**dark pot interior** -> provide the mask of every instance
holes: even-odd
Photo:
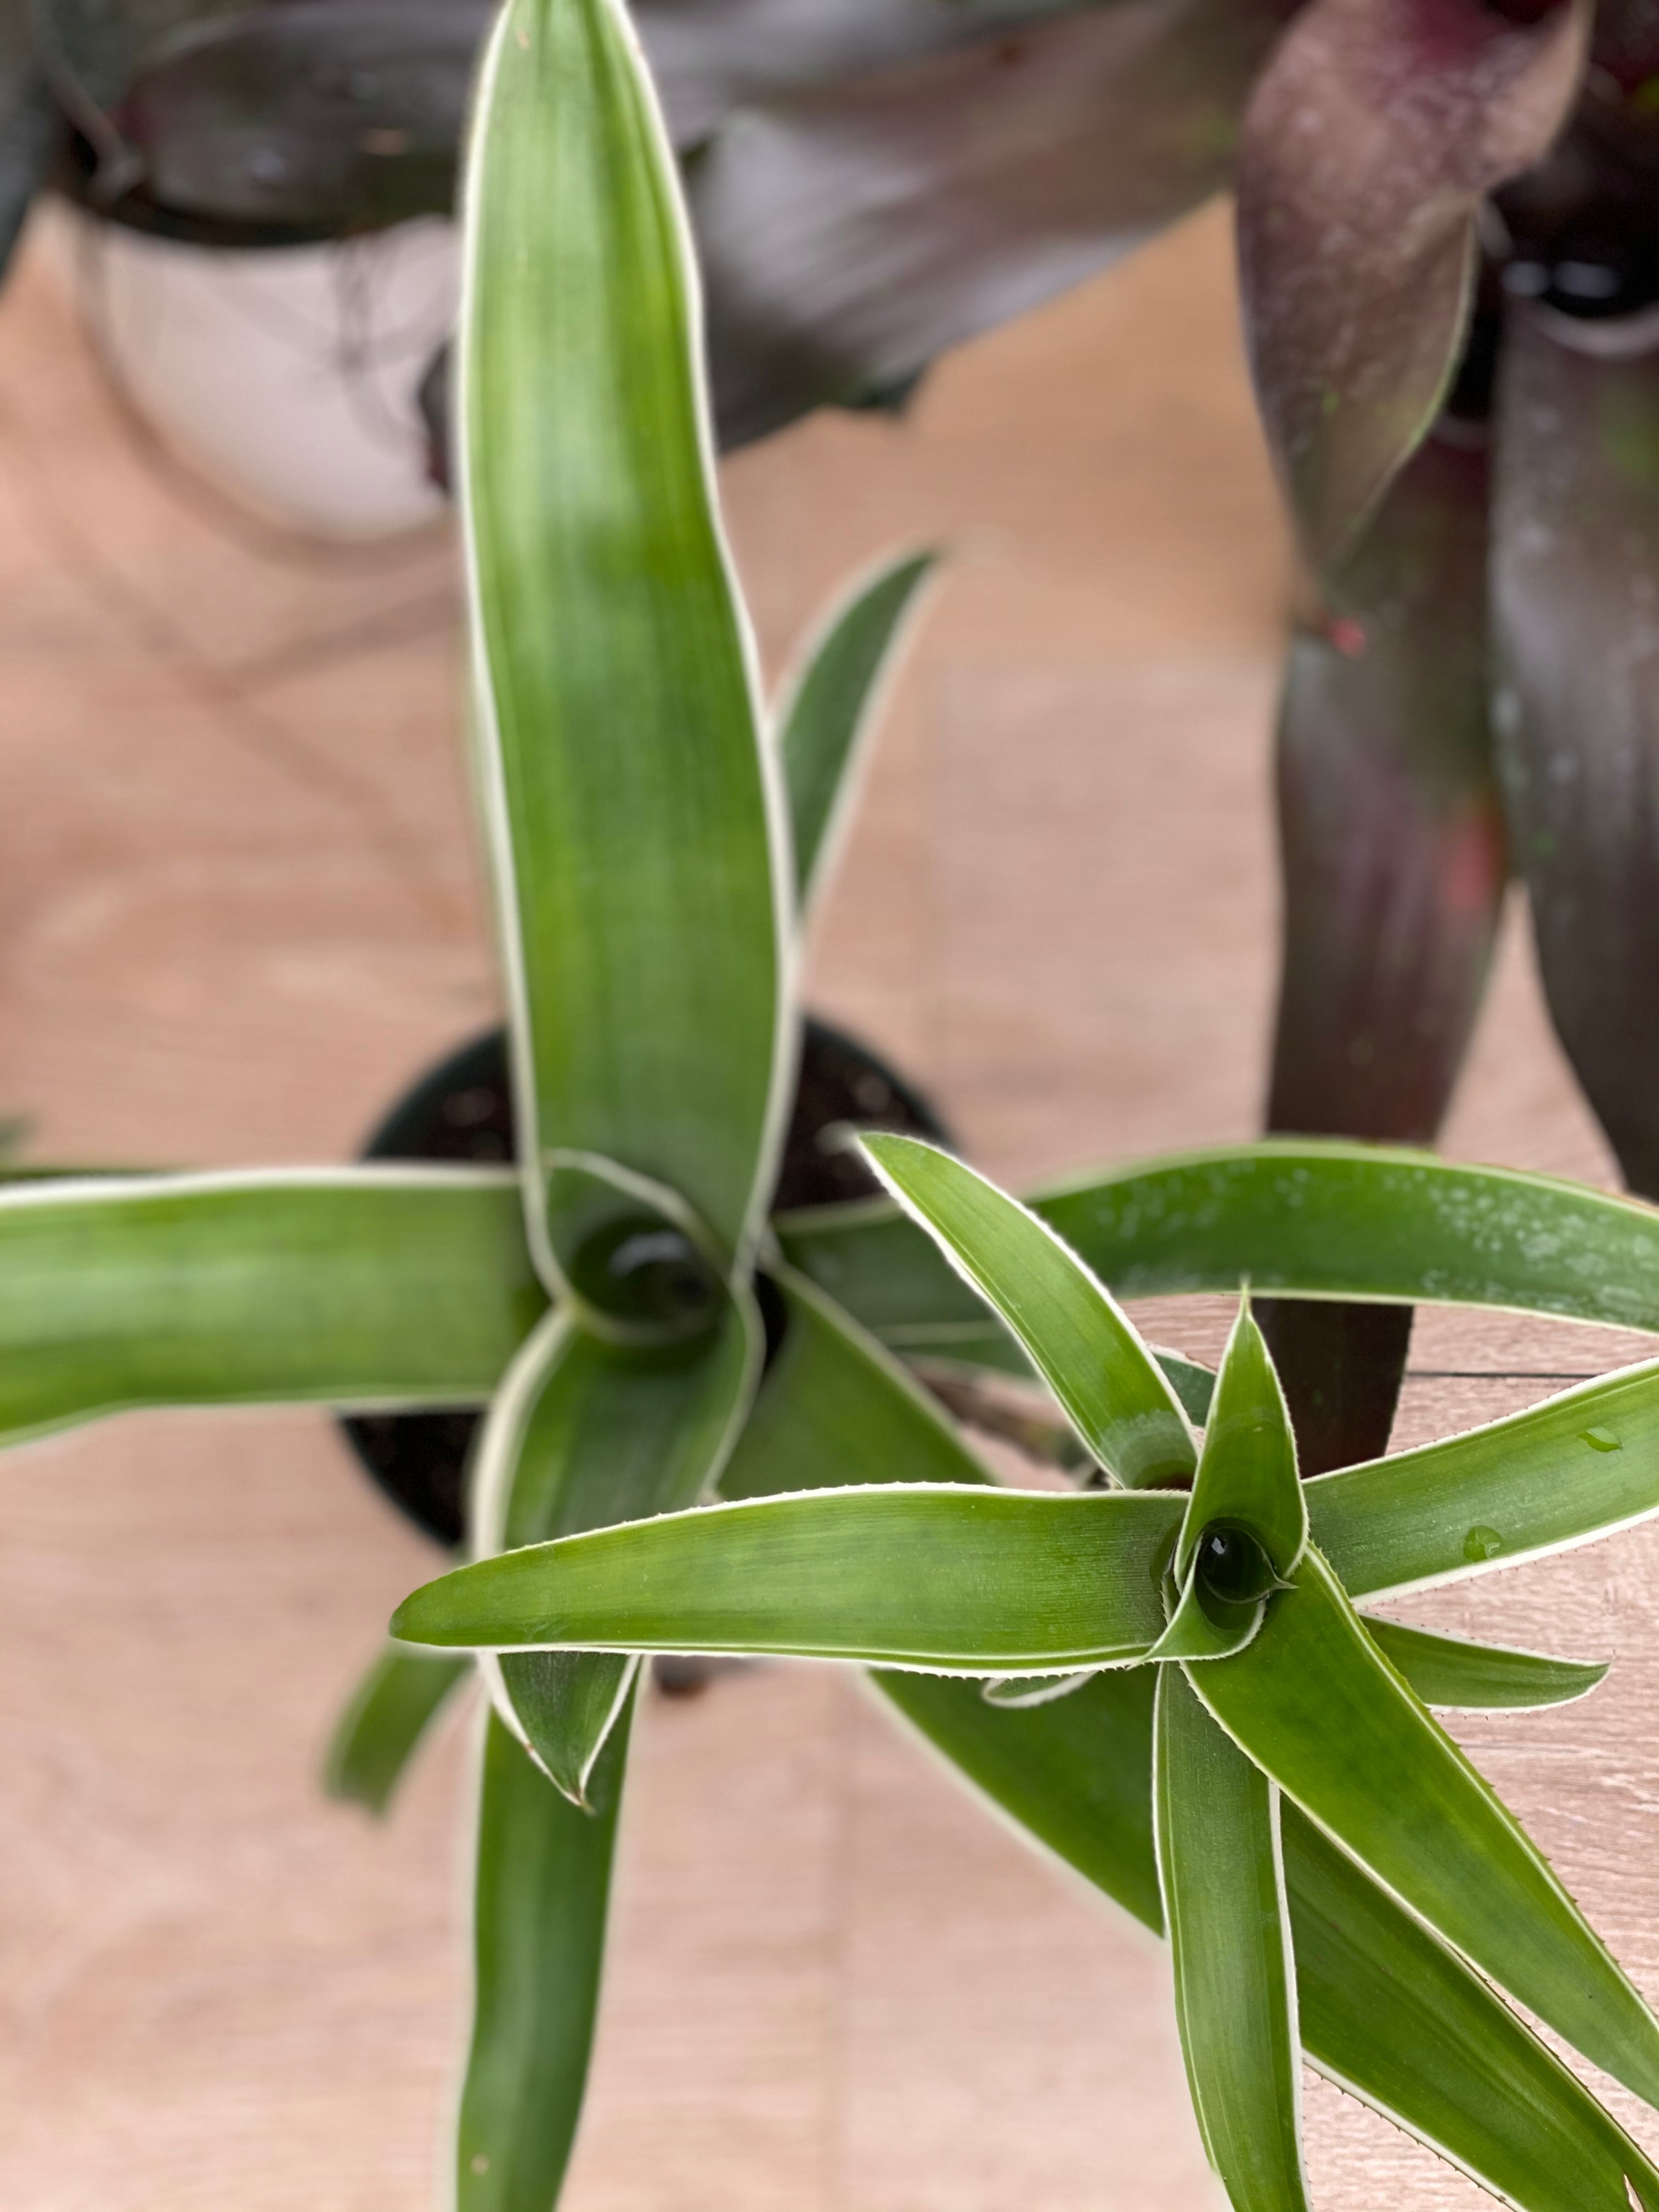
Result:
[[[853,1200],[875,1194],[878,1185],[856,1153],[825,1139],[848,1125],[890,1128],[942,1140],[946,1132],[927,1101],[860,1042],[810,1017],[805,1023],[801,1068],[774,1204],[775,1210]],[[504,1164],[515,1157],[514,1124],[503,1032],[495,1030],[459,1049],[421,1079],[392,1111],[364,1148],[366,1158]],[[453,1547],[464,1537],[465,1466],[480,1415],[471,1407],[343,1417],[341,1426],[371,1477],[398,1507],[439,1542]],[[781,1302],[758,1285],[771,1353],[783,1327]]]

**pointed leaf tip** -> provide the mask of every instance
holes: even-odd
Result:
[[[1208,1569],[1199,1562],[1217,1595],[1231,1599],[1245,1595],[1217,1578],[1227,1546],[1243,1551],[1242,1538],[1260,1547],[1278,1583],[1291,1577],[1306,1545],[1309,1522],[1306,1495],[1298,1476],[1294,1440],[1285,1401],[1262,1331],[1253,1318],[1246,1296],[1237,1316],[1218,1376],[1201,1455],[1176,1556],[1175,1577],[1184,1583],[1209,1531],[1218,1557]]]
[[[1196,1443],[1185,1410],[1161,1368],[1109,1291],[1071,1249],[1038,1218],[952,1155],[913,1139],[873,1133],[861,1139],[871,1164],[908,1212],[928,1232],[957,1271],[1000,1316],[1052,1389],[1085,1447],[1125,1487],[1148,1488],[1185,1482],[1197,1462]]]

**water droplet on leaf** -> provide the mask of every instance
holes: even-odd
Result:
[[[1263,1547],[1249,1530],[1228,1522],[1215,1522],[1205,1528],[1198,1540],[1195,1560],[1197,1576],[1212,1595],[1231,1603],[1250,1602],[1267,1595],[1277,1584],[1278,1577]]]
[[[1621,1441],[1612,1431],[1604,1426],[1596,1426],[1582,1432],[1582,1441],[1598,1452],[1612,1452],[1621,1449]]]
[[[1498,1530],[1486,1524],[1477,1524],[1468,1529],[1464,1540],[1462,1552],[1467,1561],[1474,1562],[1496,1558],[1503,1551],[1503,1538]]]
[[[693,1333],[712,1325],[719,1310],[721,1287],[713,1270],[687,1235],[648,1214],[615,1220],[585,1239],[569,1270],[573,1288],[602,1312],[621,1322],[659,1328],[676,1334]]]

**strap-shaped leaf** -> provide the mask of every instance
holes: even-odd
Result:
[[[1505,884],[1507,856],[1488,714],[1487,455],[1484,441],[1432,434],[1402,471],[1352,556],[1326,574],[1322,615],[1300,629],[1291,647],[1278,729],[1275,782],[1283,901],[1283,954],[1266,1122],[1272,1132],[1431,1144],[1452,1094],[1483,992]],[[1304,1475],[1352,1463],[1387,1449],[1406,1364],[1411,1316],[1399,1309],[1343,1310],[1296,1302],[1271,1303],[1258,1313],[1293,1415]]]
[[[1470,297],[1479,204],[1494,187],[1540,158],[1565,120],[1580,77],[1590,10],[1578,1],[1516,18],[1469,0],[1314,0],[1284,35],[1257,87],[1246,117],[1238,168],[1238,234],[1246,331],[1261,415],[1312,560],[1320,564],[1350,542],[1438,410],[1460,350]]]
[[[1189,1571],[1176,1606],[1161,1637],[1146,1655],[1151,1662],[1202,1662],[1226,1657],[1243,1649],[1259,1632],[1265,1613],[1265,1595],[1241,1602],[1218,1598],[1206,1589],[1195,1567]]]
[[[1608,1672],[1608,1663],[1577,1662],[1477,1642],[1447,1638],[1389,1620],[1362,1616],[1368,1632],[1387,1659],[1425,1705],[1448,1709],[1485,1711],[1535,1709],[1575,1700],[1595,1689]]]
[[[1282,1808],[1282,1832],[1304,2049],[1318,2069],[1523,2212],[1652,2212],[1659,2204],[1659,2171],[1579,2081],[1466,1966],[1285,1802]]]
[[[519,1121],[532,1239],[554,1280],[578,1272],[582,1241],[597,1232],[591,1178],[572,1179],[571,1153],[616,1164],[684,1200],[726,1255],[746,1248],[771,1182],[789,1072],[783,1021],[787,829],[757,705],[752,649],[718,523],[700,364],[700,311],[673,163],[632,33],[616,0],[510,0],[483,64],[468,183],[461,360],[462,490],[480,667],[479,761],[513,1003]]]
[[[486,1170],[376,1167],[28,1183],[0,1189],[0,1435],[9,1439],[133,1407],[305,1401],[356,1407],[468,1404],[487,1395],[546,1302],[530,1262],[514,1177]]]
[[[1659,2205],[1659,2174],[1582,2084],[1476,1975],[1287,1802],[1281,1805],[1282,1844],[1305,2052],[1317,2068],[1522,2212],[1630,2212],[1626,2175],[1645,2206]],[[973,1684],[921,1674],[877,1674],[876,1684],[927,1742],[1032,1840],[1070,1866],[1157,1933],[1162,1926],[1150,1808],[1154,1668],[1096,1674],[1073,1696],[1030,1712],[1006,1712],[984,1704]]]
[[[1554,1024],[1575,1071],[1633,1188],[1659,1195],[1659,1051],[1654,1012],[1659,816],[1646,767],[1659,740],[1659,662],[1650,608],[1658,568],[1650,453],[1659,434],[1659,372],[1641,312],[1594,321],[1515,300],[1506,313],[1498,430],[1492,578],[1500,719],[1497,744],[1517,866],[1529,889],[1540,974]],[[1586,258],[1616,286],[1622,279],[1589,233]],[[1571,228],[1538,270],[1576,258]],[[1623,11],[1601,10],[1610,31]]]
[[[1377,1650],[1317,1549],[1310,1545],[1293,1589],[1276,1595],[1260,1635],[1236,1658],[1192,1672],[1193,1685],[1217,1719],[1274,1781],[1365,1868],[1479,1967],[1597,2064],[1650,2102],[1659,2100],[1659,2027],[1540,1853],[1462,1753],[1442,1732]]]
[[[1007,1322],[1099,1463],[1132,1489],[1188,1478],[1196,1464],[1196,1449],[1186,1413],[1154,1359],[1103,1286],[1038,1218],[951,1155],[908,1137],[873,1133],[860,1140],[877,1171],[972,1285]]]
[[[1037,1493],[898,1484],[756,1498],[597,1532],[479,1561],[424,1586],[398,1607],[392,1633],[410,1642],[451,1647],[745,1652],[762,1651],[989,1674],[1122,1662],[1141,1657],[1163,1628],[1154,1572],[1184,1501],[1164,1492]]]
[[[666,1347],[621,1346],[594,1339],[562,1315],[550,1315],[525,1346],[493,1404],[478,1447],[474,1474],[477,1548],[487,1554],[692,1505],[718,1476],[753,1393],[761,1353],[760,1328],[746,1298],[731,1303],[717,1326],[703,1336]],[[628,1692],[632,1664],[619,1655],[566,1651],[508,1654],[498,1662],[503,1713],[562,1792],[585,1805],[588,1776]]]
[[[547,1303],[531,1262],[514,1178],[492,1170],[374,1167],[13,1183],[0,1190],[0,1437],[10,1438],[129,1407],[298,1401],[362,1407],[480,1404]],[[1247,1278],[1258,1291],[1498,1306],[1626,1326],[1659,1328],[1659,1214],[1642,1204],[1553,1180],[1355,1146],[1277,1143],[1124,1170],[1039,1194],[1035,1205],[1120,1296],[1234,1290]],[[927,1237],[894,1207],[878,1202],[787,1216],[781,1225],[792,1261],[894,1350],[969,1348],[976,1360],[1006,1334]]]
[[[940,557],[931,549],[904,556],[882,567],[833,611],[821,635],[812,642],[780,713],[778,740],[792,823],[798,906],[805,915],[829,876],[866,738],[873,725],[920,591]]]
[[[392,1645],[379,1655],[362,1679],[343,1711],[330,1743],[325,1764],[324,1784],[331,1798],[358,1803],[377,1816],[386,1814],[411,1756],[447,1699],[466,1677],[470,1662]]]
[[[1146,1667],[1093,1673],[1074,1693],[1032,1709],[1013,1710],[986,1700],[980,1685],[936,1674],[877,1671],[869,1679],[921,1739],[1024,1832],[1094,1884],[1156,1935],[1164,1930],[1152,1826],[1152,1762],[1153,1704],[1159,1668]]]
[[[1295,1979],[1283,1885],[1276,1790],[1208,1715],[1177,1666],[1159,1668],[1156,1709],[1154,1772],[1155,1828],[1165,1922],[1171,1945],[1177,2019],[1193,2103],[1206,2151],[1237,2212],[1305,2212],[1307,2197],[1300,2147],[1300,2046]]]
[[[1255,1293],[1486,1306],[1659,1331],[1659,1212],[1639,1202],[1516,1170],[1461,1167],[1424,1153],[1334,1141],[1276,1139],[1091,1173],[1039,1190],[1026,1201],[1119,1298],[1233,1291],[1247,1281]],[[983,1309],[911,1221],[880,1202],[785,1215],[777,1225],[789,1258],[895,1348],[942,1349],[953,1330],[984,1328]]]
[[[1216,1381],[1215,1372],[1200,1363],[1155,1344],[1148,1347],[1189,1419],[1196,1426],[1201,1426],[1208,1420]]]
[[[1218,1372],[1202,1451],[1175,1558],[1174,1575],[1183,1582],[1199,1553],[1201,1536],[1215,1524],[1234,1524],[1249,1532],[1279,1577],[1292,1576],[1308,1538],[1308,1511],[1287,1412],[1267,1345],[1245,1303],[1235,1320]]]
[[[1659,1361],[1629,1368],[1563,1392],[1526,1411],[1442,1442],[1320,1478],[1306,1486],[1313,1535],[1353,1596],[1396,1593],[1461,1578],[1568,1547],[1630,1525],[1659,1510]]]
[[[782,1342],[769,1364],[751,1413],[720,1477],[720,1492],[728,1500],[880,1481],[971,1483],[987,1480],[985,1470],[934,1403],[880,1346],[805,1279],[780,1267],[770,1278],[784,1303],[786,1326]]]
[[[485,1742],[476,1869],[474,2021],[456,2142],[457,2212],[544,2212],[558,2197],[582,2104],[599,1988],[605,1924],[629,1728],[624,1713],[590,1780],[591,1813],[579,1810],[555,1789],[493,1711]]]

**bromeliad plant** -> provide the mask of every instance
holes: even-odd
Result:
[[[1188,2075],[1205,2147],[1239,2212],[1306,2212],[1297,2093],[1303,2054],[1514,2203],[1620,2212],[1659,2206],[1659,2171],[1486,1984],[1492,1982],[1650,2105],[1659,2106],[1659,2025],[1526,1834],[1426,1708],[1540,1706],[1583,1695],[1606,1668],[1425,1634],[1357,1609],[1369,1601],[1547,1553],[1659,1507],[1652,1470],[1632,1484],[1632,1456],[1659,1413],[1659,1369],[1637,1368],[1490,1428],[1304,1483],[1273,1361],[1246,1302],[1233,1328],[1199,1439],[1169,1380],[1102,1283],[1042,1222],[945,1152],[892,1135],[863,1140],[893,1193],[1017,1339],[1110,1486],[1065,1494],[998,1492],[939,1464],[877,1463],[875,1423],[842,1424],[842,1489],[738,1501],[513,1551],[456,1571],[406,1600],[392,1626],[412,1643],[486,1651],[502,1667],[568,1668],[654,1650],[831,1657],[873,1666],[895,1701],[1035,1832],[1169,1936]],[[738,1486],[786,1492],[823,1479],[808,1428],[773,1421]],[[988,1705],[1016,1706],[976,1735],[956,1677],[982,1676]]]
[[[996,1270],[1025,1217],[972,1182],[950,1186],[987,1211],[972,1282],[885,1203],[841,1206],[767,1220],[799,1013],[792,988],[799,908],[818,878],[872,678],[919,570],[878,579],[830,632],[779,735],[765,729],[720,534],[701,378],[696,295],[674,161],[616,0],[512,0],[495,34],[477,110],[461,353],[462,504],[478,674],[478,782],[501,923],[520,1133],[518,1170],[391,1166],[114,1179],[0,1190],[0,1431],[9,1440],[140,1404],[483,1407],[468,1577],[420,1601],[402,1626],[417,1634],[489,1646],[475,1915],[476,2007],[455,2187],[464,2212],[544,2212],[556,2196],[580,2110],[634,1698],[634,1655],[694,1595],[709,1609],[667,1640],[875,1656],[882,1692],[990,1796],[1149,1924],[1162,1925],[1149,1772],[1154,1673],[1166,1676],[1162,1829],[1194,2063],[1224,2161],[1283,2084],[1294,2031],[1319,2063],[1528,2212],[1620,2212],[1626,2180],[1658,2206],[1654,2172],[1582,2087],[1468,1969],[1458,1947],[1645,2092],[1649,2024],[1546,1878],[1370,1649],[1427,1697],[1546,1698],[1583,1689],[1595,1671],[1376,1628],[1355,1629],[1346,1604],[1659,1510],[1659,1370],[1638,1370],[1455,1445],[1307,1487],[1310,1528],[1335,1584],[1302,1546],[1282,1417],[1247,1328],[1222,1385],[1212,1450],[1199,1460],[1212,1378],[1146,1353],[1088,1277],[1044,1237],[1016,1296]],[[1036,1210],[1101,1279],[1125,1295],[1231,1289],[1395,1304],[1449,1299],[1659,1328],[1659,1219],[1645,1208],[1545,1181],[1352,1147],[1283,1143],[1097,1174],[1038,1195]],[[1262,2033],[1223,2048],[1215,1960],[1178,1917],[1202,1843],[1187,1832],[1179,1762],[1207,1760],[1235,1802],[1219,1864],[1261,1866],[1276,1800],[1253,1779],[1260,1759],[1281,1784],[1299,2027],[1293,2031],[1275,1874],[1240,1954],[1255,1960]],[[994,1486],[902,1361],[948,1362],[958,1371],[1035,1362],[1060,1390],[1089,1461],[1129,1486],[1034,1499]],[[1327,1639],[1355,1716],[1391,1717],[1390,1759],[1415,1748],[1438,1778],[1440,1828],[1503,1881],[1459,1909],[1432,1852],[1357,1808],[1353,1770],[1274,1704],[1297,1674],[1277,1654]],[[425,1724],[470,1662],[404,1649],[377,1666],[337,1749],[337,1783],[383,1802]],[[629,1583],[627,1618],[544,1634],[548,1564],[639,1558],[640,1544],[666,1547],[667,1580]],[[1194,1705],[1194,1682],[1237,1685],[1222,1717],[1249,1749],[1241,1763]],[[675,1513],[715,1491],[731,1501],[795,1488],[824,1494],[727,1510]],[[466,1608],[526,1595],[519,1641]],[[1066,1696],[1024,1710],[1040,1680],[1087,1674]],[[780,1542],[811,1564],[792,1586],[774,1572]],[[869,1528],[884,1548],[878,1577],[848,1533]],[[963,1610],[961,1566],[1000,1611]],[[684,1547],[705,1547],[707,1583],[684,1583]],[[933,1156],[884,1155],[895,1181]]]
[[[1659,830],[1638,764],[1652,749],[1652,602],[1659,580],[1653,306],[1659,291],[1659,46],[1647,0],[818,0],[729,7],[639,0],[635,15],[661,92],[708,285],[710,385],[720,441],[740,444],[824,404],[898,404],[938,354],[1085,277],[1235,179],[1244,321],[1262,419],[1301,541],[1308,580],[1281,710],[1278,789],[1287,928],[1266,1126],[1415,1144],[1433,1140],[1465,1055],[1511,869],[1528,884],[1550,1007],[1568,1054],[1633,1188],[1659,1197],[1651,984]],[[337,237],[451,208],[465,99],[489,0],[11,0],[0,12],[0,259],[44,179],[106,222],[241,246]],[[1404,1365],[1407,1311],[1262,1310],[1312,1468],[1382,1448]]]

